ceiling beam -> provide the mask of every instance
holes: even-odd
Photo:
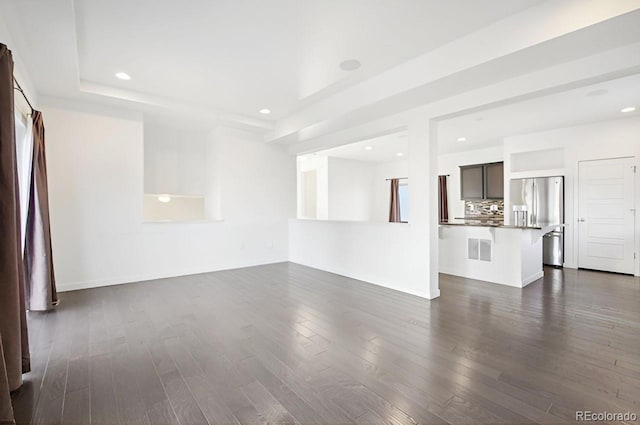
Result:
[[[530,72],[627,44],[640,39],[640,0],[628,0],[616,2],[604,2],[596,0],[558,0],[546,2],[505,19],[326,98],[320,100],[277,122],[274,131],[265,138],[266,142],[287,143],[298,143],[412,108]]]
[[[300,154],[356,142],[374,137],[390,129],[402,128],[410,121],[421,117],[425,120],[433,119],[440,120],[488,108],[495,107],[557,93],[606,81],[640,73],[640,42],[599,54],[501,81],[434,101],[411,109],[389,114],[370,113],[377,118],[358,121],[354,119],[355,124],[331,131],[319,132],[313,135],[303,132],[297,143],[288,143],[288,151],[292,154]]]
[[[233,114],[204,105],[200,105],[146,94],[130,90],[125,90],[80,80],[80,92],[118,99],[129,102],[152,106],[168,110],[173,110],[184,115],[188,115],[199,120],[207,120],[213,123],[254,131],[265,132],[273,130],[273,123],[270,121],[258,119],[238,114]]]

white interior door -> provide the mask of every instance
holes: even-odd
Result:
[[[584,268],[630,274],[634,273],[635,197],[635,170],[633,157],[607,160],[585,161],[579,163],[579,267]]]

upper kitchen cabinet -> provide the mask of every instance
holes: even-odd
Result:
[[[504,167],[503,162],[498,162],[484,165],[485,179],[485,199],[504,199]]]
[[[497,163],[481,164],[460,167],[461,177],[461,200],[467,200],[496,199],[504,199],[504,170],[502,161]]]
[[[461,199],[466,200],[471,200],[484,199],[484,169],[483,165],[475,165],[469,166],[461,167]]]

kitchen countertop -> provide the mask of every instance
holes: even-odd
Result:
[[[455,220],[474,220],[481,219],[492,220],[496,220],[503,221],[505,216],[501,215],[467,215],[469,216],[461,217],[454,217]]]
[[[495,222],[475,220],[463,220],[455,219],[451,220],[442,221],[438,224],[442,226],[459,226],[482,227],[496,228],[515,229],[523,229],[540,230],[547,229],[551,230],[556,227],[563,227],[563,224],[541,223],[536,223],[536,225],[520,226],[510,225],[506,225],[501,222]]]

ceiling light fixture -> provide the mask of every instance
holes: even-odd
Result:
[[[467,140],[466,137],[460,137],[456,140],[459,142],[465,142]]]
[[[169,203],[171,200],[171,196],[167,194],[161,194],[163,195],[158,195],[158,201],[164,203]]]
[[[622,109],[621,110],[622,113],[627,113],[632,112],[636,110],[636,108],[631,106],[632,107],[626,107]]]
[[[349,60],[345,60],[339,64],[340,69],[344,71],[353,71],[359,69],[361,66],[361,62],[356,59],[347,59]]]
[[[374,149],[370,146],[367,146],[366,145],[365,150],[371,150]]]
[[[114,75],[119,79],[124,80],[126,81],[131,80],[131,76],[124,72],[118,72]]]
[[[401,157],[404,155],[402,152],[398,152],[396,155],[396,156]]]
[[[264,114],[266,115],[271,113],[271,110],[267,108],[264,108],[260,110],[259,113]]]

